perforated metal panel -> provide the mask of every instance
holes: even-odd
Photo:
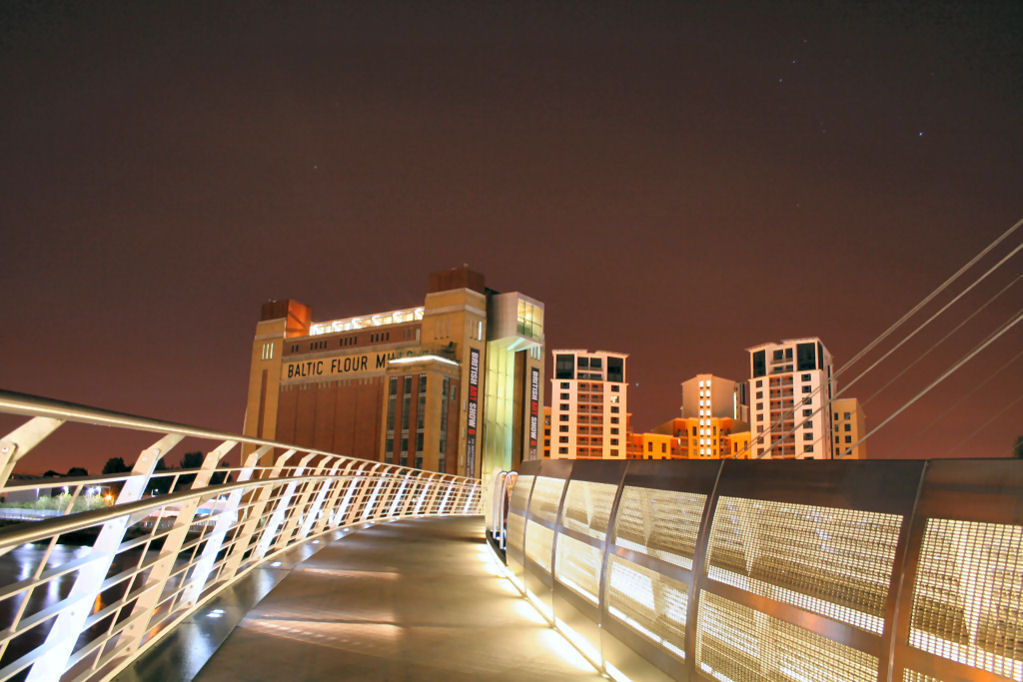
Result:
[[[606,599],[608,611],[615,618],[656,643],[661,645],[673,655],[681,659],[685,657],[685,627],[688,599],[688,586],[623,558],[612,555],[609,560]]]
[[[528,500],[534,477],[529,475],[519,475],[512,490],[512,494],[509,503],[509,513],[514,513],[524,517]]]
[[[908,669],[904,669],[902,678],[903,682],[943,682],[941,679],[912,670]]]
[[[603,542],[606,532],[611,508],[618,485],[572,480],[569,484],[565,497],[562,526],[580,532]]]
[[[616,519],[614,541],[617,546],[635,551],[690,569],[700,523],[707,497],[700,494],[626,486],[623,491]]]
[[[524,519],[517,514],[509,513],[507,520],[507,547],[522,551],[522,546],[524,523]]]
[[[909,644],[932,654],[1017,680],[1023,679],[1023,552],[1023,527],[1010,525],[930,518],[927,522],[918,565],[914,594]]]
[[[534,477],[530,475],[518,475],[509,502],[509,508],[507,520],[507,547],[513,551],[523,552],[523,533],[525,521],[526,508]]]
[[[801,682],[829,682],[876,681],[878,673],[878,659],[873,656],[705,591],[701,596],[697,626],[696,663],[699,669],[719,679],[735,682],[759,682],[763,680],[789,680]]]
[[[550,572],[551,568],[550,563],[554,532],[548,528],[530,520],[527,524],[525,547],[525,556],[539,564],[545,571]]]
[[[602,550],[563,534],[558,539],[556,554],[555,576],[565,586],[594,604],[598,604],[599,582],[602,560]]]
[[[884,611],[902,517],[898,515],[721,496],[715,512],[707,551],[707,575],[713,579],[753,593],[829,617],[878,634],[884,631]]]
[[[555,522],[565,481],[561,479],[545,477],[536,477],[529,509],[529,518],[544,522],[552,528]]]

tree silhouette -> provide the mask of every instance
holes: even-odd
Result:
[[[173,481],[173,476],[157,476],[156,472],[169,470],[164,459],[161,458],[156,461],[154,468],[154,474],[147,483],[145,493],[150,494],[163,494],[168,493]]]
[[[197,451],[195,452],[188,452],[183,455],[180,466],[181,469],[198,469],[201,465],[205,455],[201,452]]]
[[[204,456],[202,452],[197,451],[185,453],[182,458],[180,466],[181,469],[197,469],[201,466]],[[183,474],[179,479],[177,488],[181,489],[192,484],[196,478],[196,474]]]
[[[66,476],[88,476],[88,472],[85,468],[81,467],[73,467],[68,470]]]
[[[113,474],[129,472],[131,470],[125,463],[122,457],[113,457],[108,459],[102,470],[102,474]]]
[[[205,454],[197,451],[184,454],[181,461],[180,469],[197,469],[201,467],[205,458]],[[177,488],[181,489],[192,484],[196,478],[196,474],[184,474],[179,477]],[[216,472],[211,475],[210,481],[210,485],[218,485],[224,483],[225,481],[230,482],[230,477],[221,472]]]

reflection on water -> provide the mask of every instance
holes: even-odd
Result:
[[[23,593],[0,600],[0,629],[8,629],[19,610],[23,621],[40,610],[53,605],[68,596],[78,573],[73,571],[51,580],[33,590],[26,606],[22,611]],[[40,563],[46,554],[48,545],[44,543],[30,543],[21,546],[0,557],[0,586],[10,586],[14,583],[30,580],[40,571]],[[0,660],[0,669],[43,643],[52,623],[52,618],[12,639]],[[44,570],[56,568],[68,562],[84,557],[92,550],[91,546],[83,546],[56,544],[49,553]],[[142,551],[137,549],[115,555],[108,577],[138,564]],[[102,592],[97,598],[93,609],[94,613],[112,601],[120,598],[127,584],[121,583]],[[96,623],[87,630],[88,640],[108,630],[112,622],[108,618]]]

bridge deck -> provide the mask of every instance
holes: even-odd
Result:
[[[270,593],[247,614],[196,676],[200,682],[227,680],[297,680],[356,679],[360,680],[601,679],[596,673],[554,630],[537,622],[540,618],[480,557],[486,549],[480,518],[415,519],[376,525],[334,541],[295,567]],[[164,679],[177,676],[169,671]]]

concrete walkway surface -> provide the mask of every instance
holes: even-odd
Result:
[[[549,628],[504,578],[498,576],[483,537],[482,518],[419,519],[380,524],[354,532],[331,543],[294,567],[241,621],[194,678],[200,682],[316,680],[596,680],[602,677],[559,635]]]

